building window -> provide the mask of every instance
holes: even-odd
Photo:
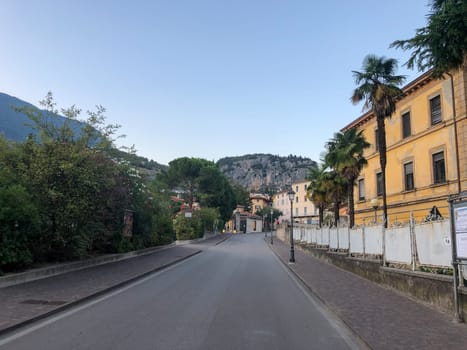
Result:
[[[442,152],[435,153],[432,155],[433,169],[433,174],[434,184],[443,183],[446,181],[445,167],[444,156],[444,151],[440,151]]]
[[[307,207],[304,207],[304,216],[308,215],[307,214]]]
[[[365,198],[365,194],[364,179],[360,179],[359,181],[358,179],[358,190],[359,200],[364,200]]]
[[[307,184],[304,185],[304,189],[306,192],[307,188]]]
[[[307,202],[307,196],[305,194],[304,199],[304,201]]]
[[[299,216],[299,210],[300,209],[296,208],[296,212],[295,216]]]
[[[413,166],[413,162],[409,162],[409,163],[404,164],[404,172],[405,190],[408,191],[413,190],[414,188],[414,179]]]
[[[430,109],[431,121],[431,125],[434,125],[440,122],[441,122],[441,108],[440,95],[438,95],[430,99]]]
[[[402,137],[405,138],[406,138],[411,135],[411,127],[410,116],[410,112],[407,112],[402,115]]]
[[[296,201],[297,204],[299,201],[299,197],[297,197],[299,196],[295,197]]]
[[[378,151],[379,149],[379,144],[378,140],[379,138],[379,134],[378,129],[375,129],[375,151]]]
[[[381,196],[383,193],[382,172],[378,172],[376,175],[376,182],[377,196]]]
[[[296,187],[296,191],[294,192],[298,192],[299,191],[299,187],[297,185]]]

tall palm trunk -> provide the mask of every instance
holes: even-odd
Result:
[[[336,227],[338,226],[339,218],[340,220],[339,213],[339,200],[336,200],[334,206],[334,226]]]
[[[385,115],[377,115],[378,136],[378,140],[380,161],[381,172],[382,186],[383,208],[383,223],[385,228],[387,228],[387,223],[388,219],[387,215],[386,180],[386,165],[387,161],[386,156],[385,118]]]
[[[351,177],[353,178],[349,179],[348,188],[348,194],[349,214],[349,227],[351,228],[355,225],[354,210],[354,202],[353,187],[355,180],[355,178]]]
[[[319,207],[319,226],[321,229],[324,219],[324,204],[320,204]]]

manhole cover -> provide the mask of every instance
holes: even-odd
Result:
[[[41,305],[52,305],[56,306],[65,304],[67,303],[66,301],[52,300],[39,300],[32,299],[28,300],[25,300],[20,303],[22,304]]]

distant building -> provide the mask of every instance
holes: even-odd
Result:
[[[250,194],[250,212],[254,214],[259,211],[267,207],[270,207],[270,198],[269,196],[264,194],[254,193],[255,194]]]
[[[230,232],[239,233],[247,233],[262,232],[263,228],[263,218],[260,216],[258,216],[244,210],[244,207],[239,205],[234,211],[231,219],[226,224],[226,230]]]
[[[310,181],[304,180],[295,182],[292,184],[292,188],[295,193],[293,207],[293,212],[294,222],[307,223],[311,224],[318,223],[318,217],[319,219],[318,211],[313,202],[308,198],[307,191]],[[290,221],[290,211],[291,205],[288,194],[288,191],[283,191],[276,193],[273,197],[273,207],[282,212],[282,216],[279,217],[279,222]]]

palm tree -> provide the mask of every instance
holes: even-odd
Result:
[[[331,169],[325,173],[323,185],[325,188],[330,201],[333,205],[334,217],[334,226],[337,226],[340,218],[339,209],[340,209],[340,205],[345,197],[347,188],[345,179],[334,169]]]
[[[310,180],[310,184],[307,189],[307,195],[310,200],[315,204],[319,211],[319,225],[321,228],[324,218],[324,211],[329,203],[329,199],[325,182],[326,178],[326,172],[327,170],[325,164],[321,164],[318,166],[312,167],[309,172],[308,179]]]
[[[350,227],[353,227],[355,223],[354,216],[354,196],[353,189],[355,182],[363,167],[367,164],[367,160],[363,156],[363,151],[371,145],[364,139],[363,131],[358,131],[354,128],[337,133],[333,137],[326,145],[328,151],[326,155],[326,163],[336,171],[344,179],[347,186],[347,190],[349,210],[349,223]]]
[[[386,183],[385,173],[386,165],[386,146],[385,123],[385,117],[390,118],[396,108],[396,101],[402,95],[402,91],[399,87],[405,80],[405,76],[399,75],[394,75],[397,65],[397,60],[383,57],[378,57],[374,55],[369,55],[363,60],[363,72],[353,71],[355,82],[358,86],[354,91],[351,99],[354,104],[365,101],[363,109],[372,111],[376,117],[378,132],[378,141],[382,181],[383,213],[385,219],[384,226],[387,227],[387,214]]]

